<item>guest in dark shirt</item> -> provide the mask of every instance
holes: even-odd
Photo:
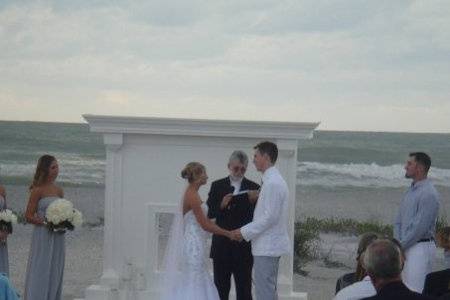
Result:
[[[445,227],[437,233],[437,246],[444,249],[445,267],[446,269],[428,274],[425,281],[425,286],[422,294],[434,296],[438,297],[447,294],[446,299],[450,299],[450,227]]]

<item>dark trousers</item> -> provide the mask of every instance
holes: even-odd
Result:
[[[229,295],[231,283],[231,275],[233,275],[236,289],[236,300],[252,300],[252,296],[251,292],[252,288],[252,276],[253,258],[245,260],[223,260],[213,259],[214,281],[218,291],[221,300],[229,300]]]

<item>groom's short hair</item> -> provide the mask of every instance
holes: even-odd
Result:
[[[266,154],[268,155],[270,159],[272,164],[275,164],[276,161],[278,156],[278,149],[276,144],[268,141],[265,141],[258,144],[254,147],[254,149],[259,151],[262,154]]]

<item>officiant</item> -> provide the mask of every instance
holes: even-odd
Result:
[[[256,202],[258,197],[259,185],[244,177],[248,164],[248,158],[244,151],[237,150],[232,153],[229,159],[228,166],[229,176],[212,182],[207,202],[209,208],[208,217],[216,220],[216,224],[224,229],[231,230],[238,229],[252,221]],[[213,234],[210,256],[213,260],[214,281],[219,293],[221,300],[228,300],[231,283],[231,275],[233,275],[236,289],[236,300],[251,300],[253,258],[251,252],[251,243],[246,241],[240,242],[232,241],[225,237]]]

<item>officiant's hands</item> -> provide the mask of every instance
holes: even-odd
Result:
[[[222,210],[229,206],[228,205],[232,198],[233,194],[231,193],[228,194],[224,196],[220,205],[221,210]]]
[[[236,241],[241,242],[243,239],[243,237],[240,231],[240,229],[236,229],[236,230],[231,231],[231,235],[230,239]]]
[[[259,194],[259,190],[251,190],[249,191],[248,192],[248,198],[251,203],[256,203],[257,199],[258,201]]]

